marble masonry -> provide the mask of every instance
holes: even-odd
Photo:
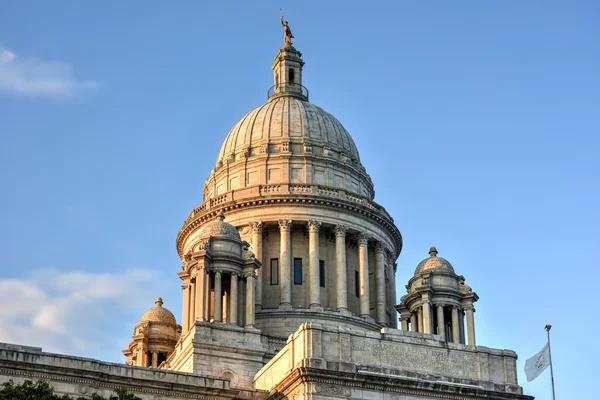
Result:
[[[516,352],[475,345],[475,306],[478,296],[432,246],[428,257],[419,263],[398,305],[396,270],[403,243],[400,231],[384,207],[375,202],[375,188],[350,134],[332,114],[309,102],[309,92],[303,85],[303,56],[292,44],[288,23],[285,42],[273,59],[273,83],[266,103],[247,113],[230,131],[205,182],[202,203],[190,212],[176,238],[176,249],[183,263],[177,275],[181,280],[183,307],[173,315],[159,297],[134,328],[131,344],[123,352],[127,362],[119,364],[44,352],[38,348],[0,343],[0,380],[47,379],[60,394],[89,395],[94,392],[106,393],[125,385],[143,399],[381,399],[392,400],[441,399],[475,399],[531,400],[517,383]]]

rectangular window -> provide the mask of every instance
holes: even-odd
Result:
[[[294,284],[297,285],[301,285],[302,283],[302,259],[300,258],[294,258]]]
[[[355,270],[355,293],[356,297],[360,297],[360,286],[359,273],[360,272]]]
[[[278,263],[278,258],[274,258],[270,260],[270,281],[271,285],[278,285],[278,276],[279,272]]]
[[[320,287],[325,287],[325,261],[323,260],[319,260],[319,273]]]

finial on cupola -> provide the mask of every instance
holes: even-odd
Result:
[[[437,256],[438,252],[436,248],[437,247],[432,246],[429,251],[430,256],[433,257]]]

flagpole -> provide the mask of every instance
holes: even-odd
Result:
[[[545,328],[546,332],[547,330],[548,346],[549,360],[551,376],[552,390],[553,400],[555,400],[555,392],[554,383],[553,370],[551,353],[550,340],[550,335],[551,325],[546,325]]]

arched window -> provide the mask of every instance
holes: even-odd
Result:
[[[288,80],[290,83],[294,83],[295,76],[295,72],[294,69],[290,68],[288,74]]]

